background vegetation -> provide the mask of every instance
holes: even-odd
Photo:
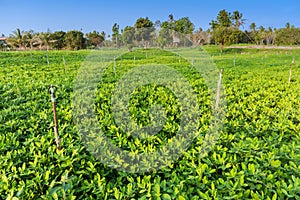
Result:
[[[112,34],[108,35],[104,32],[94,31],[87,33],[83,33],[79,30],[59,31],[36,32],[32,29],[27,31],[18,29],[8,36],[2,35],[2,40],[0,40],[0,49],[4,50],[17,49],[21,50],[30,49],[69,49],[73,50],[84,49],[97,48],[105,46],[108,47],[114,47],[127,46],[129,37],[139,37],[138,29],[144,28],[160,30],[161,28],[173,30],[179,33],[185,34],[195,45],[212,44],[219,44],[222,52],[224,45],[236,44],[243,43],[257,45],[300,45],[300,29],[287,22],[285,27],[277,29],[269,27],[257,26],[255,22],[247,24],[248,28],[245,28],[246,24],[246,20],[241,12],[235,11],[231,13],[225,10],[221,10],[215,19],[210,22],[211,29],[205,30],[201,28],[196,31],[194,25],[187,16],[176,20],[172,14],[169,15],[169,20],[160,22],[160,20],[153,22],[147,17],[137,19],[134,25],[129,25],[122,28],[116,23],[112,26]]]

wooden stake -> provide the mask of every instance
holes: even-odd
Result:
[[[47,44],[46,54],[47,62],[48,66],[49,64],[48,52],[48,48],[49,48]]]
[[[136,58],[134,54],[134,66],[136,63]]]
[[[54,118],[54,126],[55,140],[57,147],[58,150],[61,150],[60,141],[58,131],[57,117],[56,113],[55,98],[55,93],[54,89],[52,85],[50,85],[50,89],[51,99],[53,112]]]
[[[234,68],[236,65],[236,53],[234,56]]]
[[[114,69],[113,67],[115,78],[116,76],[116,57],[114,55]]]
[[[292,72],[292,67],[291,65],[290,69],[289,73],[290,72],[288,80],[288,84],[289,83],[291,82]]]
[[[290,71],[289,75],[288,82],[289,84],[291,82],[292,72],[292,68],[295,62],[295,58],[293,57],[292,63],[290,69],[289,73]]]
[[[194,66],[194,58],[192,58],[192,63],[191,68],[195,67]]]
[[[66,72],[66,61],[64,57],[63,55],[63,57],[64,69]]]
[[[222,76],[223,68],[222,70],[221,68],[218,82],[217,89],[216,104],[216,109],[220,108],[219,107],[220,99],[221,86],[222,80]]]

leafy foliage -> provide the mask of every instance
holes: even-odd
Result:
[[[33,52],[32,58],[29,52],[0,52],[0,63],[0,199],[7,199],[181,199],[298,199],[300,195],[300,145],[299,141],[300,125],[299,111],[300,101],[299,93],[300,85],[299,50],[288,51],[284,50],[238,50],[226,49],[221,56],[216,47],[206,47],[207,51],[212,55],[217,65],[224,68],[224,81],[228,105],[225,125],[218,142],[209,155],[201,159],[196,156],[202,143],[201,137],[197,138],[189,149],[175,162],[160,170],[149,173],[133,174],[116,171],[100,163],[85,148],[73,122],[70,97],[73,90],[73,81],[82,62],[89,52],[85,51],[74,52],[56,51],[49,51],[50,66],[48,66],[44,52]],[[197,94],[203,116],[199,131],[202,136],[207,129],[210,107],[205,86],[198,74],[188,67],[188,63],[182,58],[180,63],[177,55],[159,50],[139,50],[123,55],[117,62],[118,76],[134,66],[133,55],[136,59],[136,65],[159,62],[167,64],[175,68],[187,77]],[[141,88],[133,93],[130,109],[133,119],[142,125],[146,125],[151,121],[147,112],[152,101],[158,101],[168,107],[168,121],[171,125],[165,127],[164,131],[153,138],[154,148],[158,148],[162,141],[173,136],[173,127],[177,122],[175,118],[180,117],[175,97],[163,88],[149,85]],[[129,138],[115,127],[109,113],[110,95],[115,82],[119,77],[114,77],[112,66],[107,69],[104,85],[99,84],[95,106],[106,133],[110,140],[121,147],[141,151],[150,150],[150,143],[139,139]],[[57,88],[57,110],[62,147],[61,151],[56,150],[53,136],[51,104],[47,88],[53,83]],[[293,67],[293,75],[290,85],[287,82],[292,56],[296,61]],[[63,63],[62,57],[66,58],[66,68]],[[232,64],[236,56],[236,67]]]
[[[71,50],[79,50],[84,48],[84,40],[83,33],[80,31],[72,30],[74,31],[69,31],[66,33],[64,38],[65,40],[66,47]]]
[[[276,31],[276,33],[275,44],[280,45],[299,45],[300,43],[300,30],[299,28],[295,28],[293,25],[291,28],[289,24],[286,25],[289,25],[285,28],[280,29]]]
[[[239,29],[239,27],[243,24],[242,15],[242,14],[237,11],[234,12],[233,15],[225,10],[221,10],[218,14],[217,19],[212,21],[210,24],[213,30],[213,36],[216,43],[216,44],[220,44],[221,50],[222,52],[223,50],[223,46],[225,45],[229,45],[233,43],[238,43],[239,39],[242,35],[242,33]]]

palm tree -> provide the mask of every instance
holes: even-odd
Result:
[[[266,29],[262,26],[259,27],[259,32],[258,37],[259,35],[260,44],[263,45],[266,38]]]
[[[174,18],[173,14],[169,14],[169,21],[172,22],[174,21]]]
[[[25,45],[26,49],[27,48],[29,44],[30,47],[30,54],[32,58],[32,51],[34,44],[39,43],[39,40],[36,33],[32,30],[31,30],[24,32],[23,37],[24,37]]]
[[[35,42],[37,41],[37,37],[33,30],[30,30],[23,33],[24,37],[23,35],[25,43],[25,47],[27,47],[28,44],[30,46],[30,50],[32,50]]]
[[[243,15],[243,14],[238,11],[234,11],[232,17],[231,17],[234,22],[235,28],[237,29],[244,24],[245,24],[245,19],[242,19]]]
[[[41,45],[46,47],[47,51],[49,49],[50,37],[50,33],[48,32],[43,32],[39,34],[39,38]]]
[[[21,49],[22,48],[23,48],[25,42],[24,39],[24,35],[23,33],[25,32],[21,31],[18,27],[16,31],[13,31],[13,32],[8,39],[8,42],[13,46],[17,48],[17,47]]]
[[[270,27],[269,27],[266,33],[266,39],[267,45],[271,45],[269,44],[273,45],[274,43],[275,35],[273,29]]]
[[[251,26],[249,27],[252,32],[255,32],[256,30],[256,26],[255,22],[253,22],[249,25]]]

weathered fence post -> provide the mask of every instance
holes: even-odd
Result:
[[[50,89],[51,99],[53,112],[54,120],[54,126],[55,140],[57,147],[58,151],[59,150],[61,149],[59,136],[58,131],[57,117],[56,113],[55,98],[55,93],[54,89],[52,85],[50,85]]]

